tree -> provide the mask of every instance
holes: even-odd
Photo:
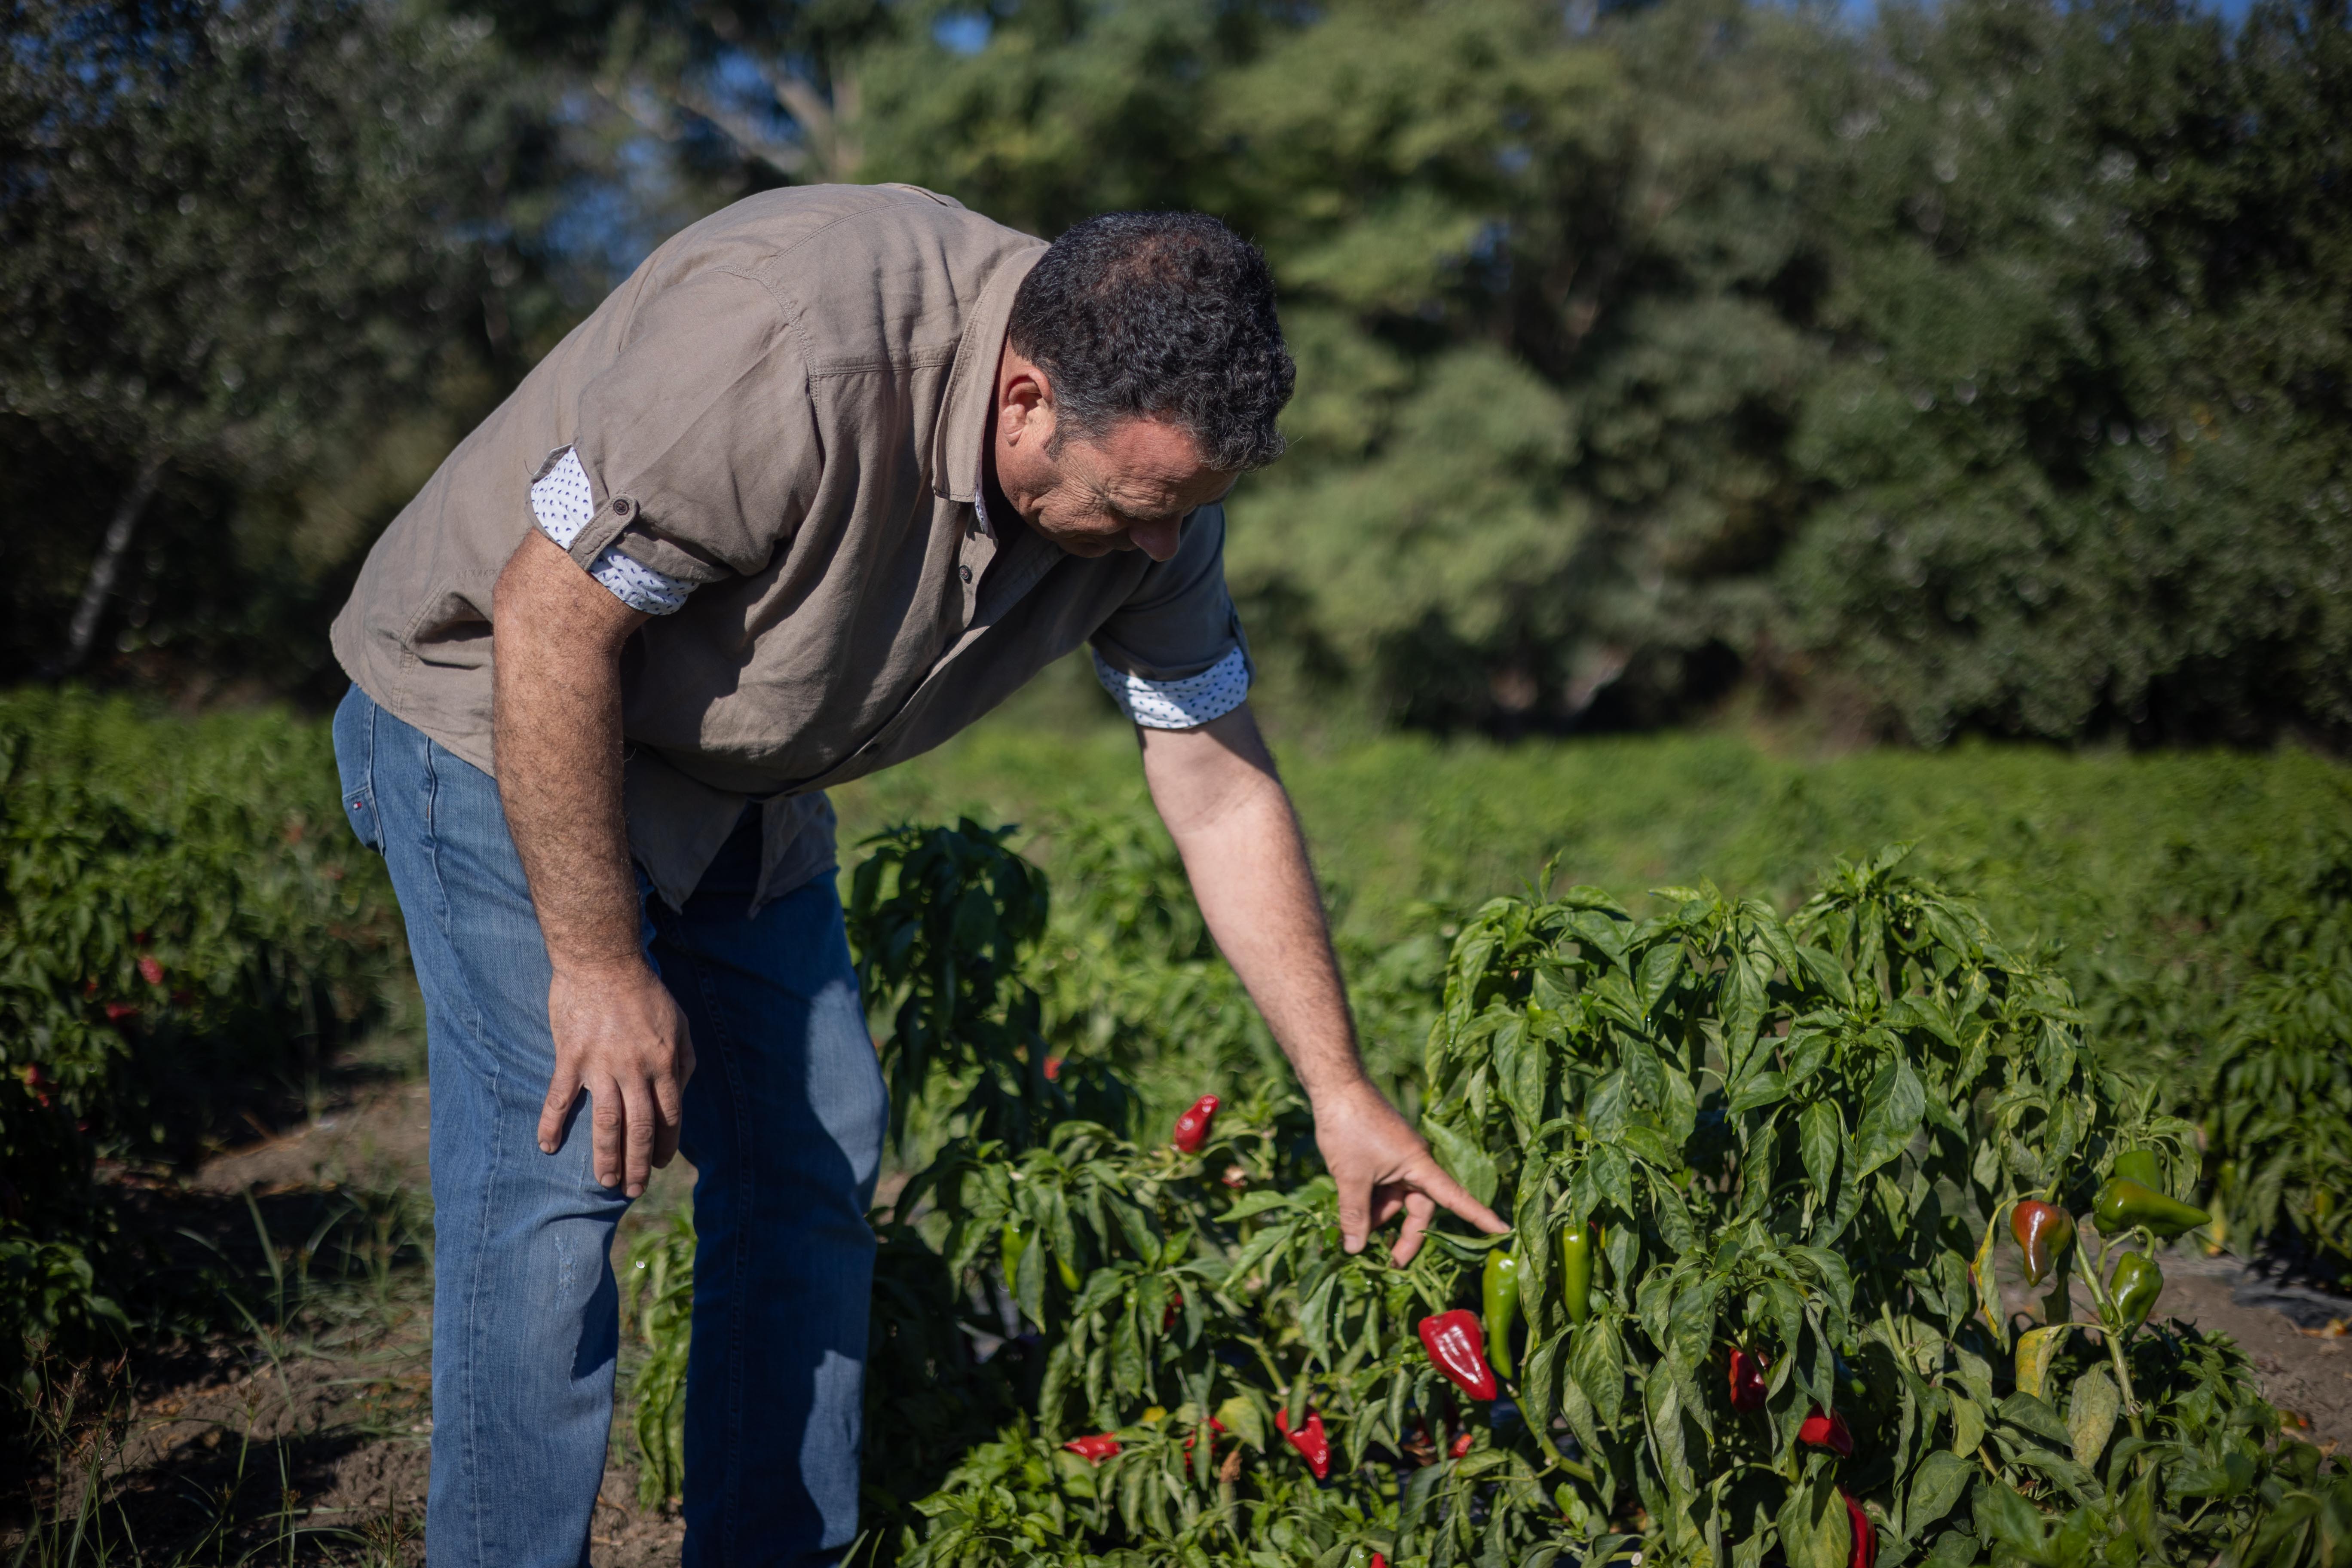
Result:
[[[475,247],[461,224],[475,179],[461,131],[486,86],[486,26],[334,0],[7,0],[8,48],[0,55],[0,392],[16,442],[37,447],[47,464],[110,485],[114,497],[102,539],[52,539],[50,557],[87,562],[74,615],[47,663],[55,674],[87,658],[144,510],[171,477],[251,483],[315,458],[321,440],[425,378],[467,293]]]
[[[2156,0],[2060,9],[2032,0],[1963,0],[1934,13],[1889,13],[1878,63],[1837,110],[1842,167],[1826,212],[1841,231],[1829,317],[1846,347],[1809,398],[1795,453],[1828,496],[1788,565],[1787,590],[1811,644],[1858,674],[1902,732],[1931,743],[1965,729],[2060,740],[2105,731],[2153,741],[2263,742],[2284,728],[2352,735],[2352,41],[2341,0],[2257,5],[2234,39],[2216,16]]]

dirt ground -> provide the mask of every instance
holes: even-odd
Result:
[[[341,1213],[343,1270],[289,1333],[201,1342],[87,1374],[78,1386],[83,1410],[105,1405],[112,1419],[83,1425],[79,1447],[59,1455],[41,1486],[49,1516],[83,1489],[76,1478],[100,1466],[119,1503],[111,1531],[135,1534],[149,1561],[236,1561],[265,1542],[280,1560],[388,1565],[420,1563],[428,1462],[430,1297],[421,1249],[401,1239],[401,1216],[425,1183],[427,1099],[420,1083],[362,1083],[306,1122],[217,1154],[188,1178],[143,1194],[154,1224],[173,1223],[251,1272],[262,1271],[256,1224],[281,1239]],[[2352,1301],[2233,1259],[2176,1250],[2162,1260],[2168,1282],[2158,1311],[2232,1337],[2247,1351],[2271,1398],[2323,1449],[2352,1452]],[[637,1507],[635,1477],[618,1433],[591,1535],[594,1568],[645,1568],[677,1561],[683,1528],[670,1512]],[[661,1174],[616,1243],[684,1203],[692,1176],[681,1164]],[[0,1554],[14,1553],[28,1521],[0,1518]],[[2012,1308],[2029,1309],[2021,1281],[2005,1280]],[[311,1265],[324,1274],[332,1239]]]
[[[144,1229],[186,1237],[185,1255],[226,1261],[271,1308],[273,1293],[299,1306],[258,1314],[290,1328],[178,1346],[111,1367],[52,1371],[49,1411],[73,1438],[48,1446],[30,1516],[0,1501],[0,1560],[12,1560],[27,1530],[71,1517],[96,1470],[111,1502],[96,1521],[121,1559],[186,1563],[265,1560],[380,1565],[421,1563],[429,1453],[431,1303],[423,1219],[429,1100],[423,1084],[357,1080],[310,1120],[216,1154],[183,1180],[117,1172]],[[677,1562],[683,1526],[668,1510],[640,1509],[625,1436],[617,1430],[591,1533],[593,1568],[642,1568]],[[662,1173],[616,1239],[615,1250],[685,1202],[692,1177],[681,1163]],[[286,1283],[270,1285],[261,1237],[273,1240]],[[633,1344],[623,1351],[625,1380],[637,1360]]]

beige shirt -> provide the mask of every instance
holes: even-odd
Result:
[[[933,748],[1000,702],[1047,664],[1087,642],[1109,669],[1147,681],[1183,681],[1247,651],[1223,579],[1222,507],[1193,513],[1170,562],[1126,551],[1091,561],[1067,554],[1013,518],[985,519],[978,501],[998,363],[1014,293],[1044,247],[940,196],[906,187],[830,186],[770,191],[725,209],[667,241],[462,443],[376,543],[331,634],[343,668],[373,700],[474,765],[492,773],[491,589],[533,521],[529,489],[567,447],[588,474],[595,510],[567,549],[584,570],[608,547],[669,577],[698,584],[683,609],[645,625],[622,657],[626,802],[632,850],[659,892],[675,905],[690,893],[751,799],[765,802],[766,858],[760,900],[786,892],[833,865],[832,814],[820,791]]]

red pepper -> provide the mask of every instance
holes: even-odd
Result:
[[[1421,1319],[1417,1331],[1432,1362],[1448,1378],[1472,1398],[1489,1402],[1497,1396],[1496,1378],[1485,1359],[1484,1333],[1475,1314],[1464,1309]]]
[[[152,985],[161,985],[164,979],[164,971],[159,961],[152,954],[142,954],[137,962],[137,967],[142,978]]]
[[[1117,1456],[1122,1448],[1115,1435],[1102,1434],[1076,1438],[1064,1443],[1064,1448],[1078,1455],[1097,1466],[1106,1458]]]
[[[1735,1412],[1752,1413],[1765,1408],[1767,1397],[1765,1376],[1769,1363],[1762,1355],[1735,1347],[1730,1352],[1729,1382],[1729,1399]]]
[[[1319,1414],[1311,1411],[1307,1414],[1305,1425],[1294,1431],[1290,1426],[1286,1409],[1277,1409],[1275,1417],[1277,1429],[1306,1459],[1315,1478],[1319,1481],[1328,1479],[1330,1465],[1331,1448]]]
[[[2074,1239],[2076,1226],[2071,1215],[2054,1205],[2028,1199],[2016,1205],[2011,1215],[2011,1230],[2020,1248],[2029,1286],[2038,1285],[2064,1254]]]
[[[1163,1334],[1169,1332],[1172,1328],[1179,1311],[1182,1306],[1184,1300],[1181,1291],[1175,1291],[1164,1310],[1161,1329]]]
[[[1450,1456],[1457,1460],[1468,1454],[1474,1443],[1474,1433],[1465,1429],[1457,1435],[1449,1448]]]
[[[1206,1425],[1209,1429],[1209,1453],[1202,1456],[1202,1472],[1216,1459],[1216,1438],[1225,1432],[1225,1423],[1212,1415]],[[1201,1434],[1196,1431],[1183,1433],[1183,1452],[1186,1463],[1192,1459],[1192,1445]]]
[[[110,1023],[119,1023],[127,1018],[136,1018],[140,1010],[135,1004],[110,1002],[103,1005],[104,1015]]]
[[[1854,1442],[1851,1432],[1843,1416],[1833,1414],[1824,1415],[1816,1405],[1808,1415],[1800,1429],[1799,1442],[1811,1446],[1827,1448],[1841,1458],[1850,1458],[1854,1451]]]
[[[1216,1095],[1202,1095],[1192,1106],[1176,1120],[1171,1142],[1178,1151],[1189,1153],[1197,1152],[1208,1139],[1213,1120],[1221,1103]]]
[[[1840,1489],[1849,1518],[1852,1541],[1848,1568],[1874,1568],[1876,1543],[1874,1528],[1858,1502],[1851,1494]]]
[[[1065,1061],[1064,1058],[1057,1056],[1047,1056],[1043,1064],[1043,1074],[1045,1079],[1050,1082],[1057,1081]]]

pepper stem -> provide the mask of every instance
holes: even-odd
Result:
[[[2107,1238],[2102,1234],[2099,1257],[2085,1273],[2086,1284],[2101,1319],[2100,1327],[2119,1386],[2123,1409],[2135,1437],[2145,1437],[2139,1405],[2123,1351],[2124,1333],[2117,1331],[2121,1325],[2120,1312],[2100,1281],[2108,1245]]]

